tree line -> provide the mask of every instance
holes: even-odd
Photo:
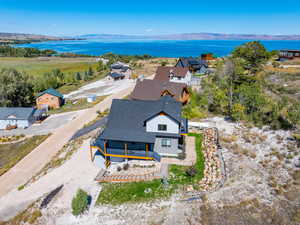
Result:
[[[4,46],[0,46],[0,57],[35,57],[46,56],[50,56],[54,54],[57,54],[57,52],[53,50],[40,50],[36,48],[15,48],[8,45],[2,45]]]
[[[250,42],[238,47],[227,57],[217,65],[217,71],[210,76],[202,80],[202,90],[199,92],[192,92],[192,96],[190,104],[185,107],[184,114],[189,118],[206,116],[208,112],[225,115],[235,121],[250,121],[257,125],[269,125],[274,128],[291,128],[296,125],[300,125],[300,103],[286,98],[286,96],[280,96],[272,97],[266,89],[266,84],[264,66],[277,52],[268,52],[259,41]]]
[[[63,73],[60,69],[55,69],[50,72],[45,73],[41,76],[31,76],[24,72],[20,72],[14,69],[10,69],[6,68],[0,70],[0,107],[20,107],[33,106],[35,99],[35,94],[36,94],[50,88],[58,89],[64,85],[74,84],[78,83],[82,81],[86,81],[90,80],[94,78],[96,73],[90,66],[85,72]]]

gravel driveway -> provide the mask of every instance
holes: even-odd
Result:
[[[135,83],[135,81],[126,79],[122,80],[115,81],[111,81],[106,78],[102,79],[84,86],[75,91],[72,92],[66,95],[64,95],[65,98],[70,99],[76,99],[85,98],[91,95],[101,96],[115,94],[121,91],[126,89],[131,85]]]

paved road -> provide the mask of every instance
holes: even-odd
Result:
[[[35,174],[42,169],[45,164],[49,162],[54,155],[71,139],[76,132],[86,124],[94,120],[97,116],[97,111],[104,111],[110,107],[113,99],[118,98],[122,98],[130,94],[134,87],[134,83],[128,87],[128,88],[117,93],[107,97],[103,101],[91,108],[82,111],[84,112],[78,116],[64,125],[56,129],[51,136],[47,139],[6,173],[0,177],[0,197],[6,194],[15,189],[19,186],[23,184],[31,178]]]
[[[89,133],[90,132],[96,129],[105,125],[107,121],[107,116],[104,117],[98,120],[94,123],[91,125],[87,127],[85,127],[79,130],[72,136],[71,140],[73,140],[82,136]]]

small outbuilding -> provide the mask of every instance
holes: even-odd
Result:
[[[36,100],[36,104],[38,109],[56,109],[61,107],[61,104],[62,106],[64,102],[64,98],[63,95],[56,90],[52,88],[50,88],[38,94]]]

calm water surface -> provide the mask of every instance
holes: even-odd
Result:
[[[112,40],[94,39],[88,40],[60,41],[55,41],[15,45],[18,47],[32,47],[40,49],[51,49],[60,52],[69,52],[81,54],[97,55],[101,55],[105,53],[112,52],[117,54],[136,55],[149,54],[154,56],[169,57],[192,56],[198,56],[202,53],[211,52],[218,56],[223,56],[227,55],[236,47],[246,42],[245,40],[238,41],[238,40],[231,41],[225,40],[194,40],[184,41],[162,40],[164,41],[156,40],[120,40],[116,39]],[[291,49],[300,49],[300,41],[261,41],[268,50]]]

